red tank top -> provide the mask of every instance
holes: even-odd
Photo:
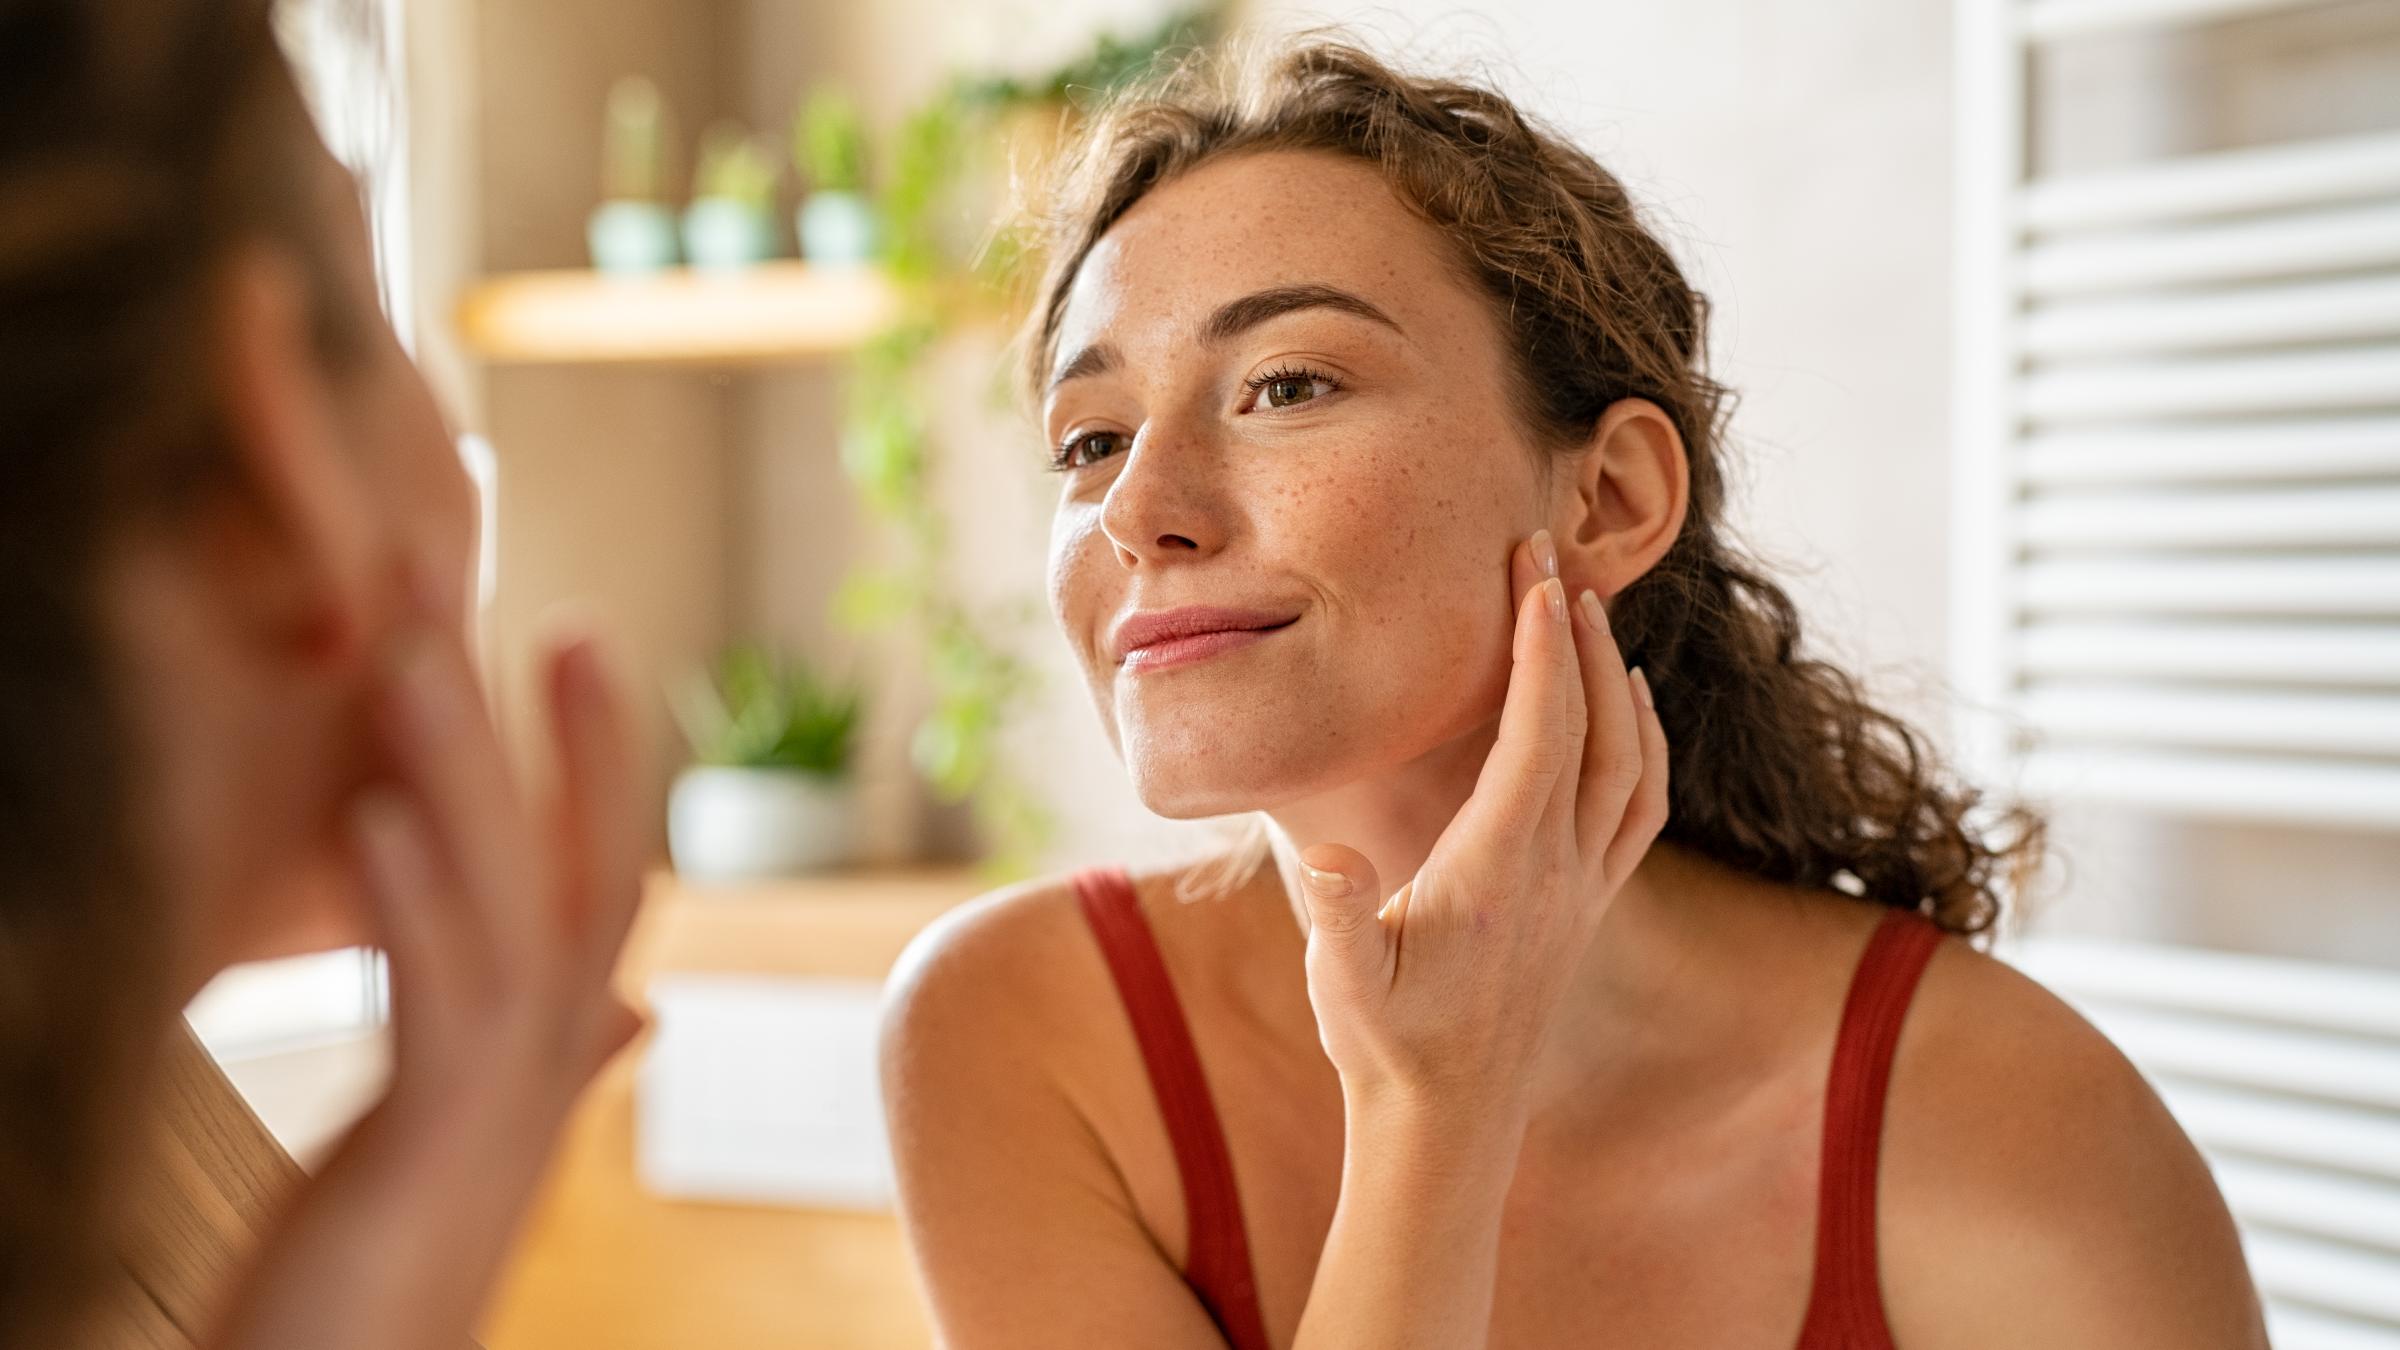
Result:
[[[1900,1027],[1923,969],[1943,931],[1920,915],[1893,909],[1876,928],[1852,977],[1831,1062],[1824,1110],[1812,1293],[1796,1350],[1893,1350],[1878,1284],[1876,1227],[1877,1171],[1885,1092]],[[1269,1350],[1230,1156],[1194,1043],[1156,943],[1127,874],[1119,868],[1091,868],[1075,875],[1074,887],[1126,1008],[1170,1137],[1187,1209],[1187,1257],[1183,1275],[1234,1350]]]

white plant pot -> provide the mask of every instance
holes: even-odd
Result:
[[[676,263],[678,256],[677,224],[673,212],[660,203],[632,200],[612,200],[598,205],[587,223],[587,239],[594,266],[602,272],[614,274],[639,274],[653,272]]]
[[[680,773],[672,789],[669,804],[669,845],[677,873],[695,881],[735,881],[826,869],[849,861],[855,832],[855,800],[849,781],[801,771],[696,765]]]
[[[775,217],[766,209],[741,200],[719,197],[701,197],[689,204],[682,219],[684,254],[694,268],[712,272],[737,272],[772,258],[776,253]]]
[[[878,246],[878,224],[872,206],[862,194],[843,191],[821,191],[810,194],[798,208],[794,225],[802,256],[811,263],[835,267],[860,266],[873,260]]]

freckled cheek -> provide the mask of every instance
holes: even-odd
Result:
[[[1123,572],[1109,552],[1108,540],[1098,527],[1098,512],[1062,509],[1053,525],[1047,580],[1050,604],[1054,620],[1080,659],[1088,663],[1100,657],[1091,645],[1098,640],[1098,627],[1113,612],[1119,602]]]
[[[1450,453],[1425,447],[1442,432],[1402,428],[1380,443],[1318,454],[1254,487],[1255,521],[1261,535],[1276,541],[1272,552],[1355,607],[1360,618],[1377,627],[1450,615],[1505,591],[1506,527],[1486,491],[1437,467]]]

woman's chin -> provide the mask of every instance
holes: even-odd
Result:
[[[1217,817],[1270,809],[1338,784],[1339,766],[1293,754],[1296,740],[1279,743],[1228,747],[1220,744],[1179,752],[1137,739],[1126,759],[1133,787],[1146,808],[1160,817],[1179,820]]]
[[[1149,811],[1168,819],[1197,819],[1279,809],[1346,789],[1431,772],[1442,782],[1462,773],[1470,784],[1491,747],[1500,694],[1436,704],[1424,699],[1377,704],[1364,715],[1323,698],[1292,698],[1293,691],[1262,690],[1242,708],[1199,704],[1168,708],[1118,705],[1115,742],[1137,796]]]
[[[1263,802],[1258,795],[1221,782],[1196,783],[1182,780],[1160,783],[1147,781],[1137,776],[1135,783],[1137,795],[1149,812],[1166,819],[1191,820],[1233,815],[1263,808]]]

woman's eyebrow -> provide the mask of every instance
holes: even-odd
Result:
[[[1201,329],[1201,340],[1208,345],[1220,344],[1276,317],[1310,308],[1328,308],[1362,317],[1398,332],[1405,331],[1384,310],[1360,296],[1331,286],[1308,284],[1267,288],[1219,305]],[[1104,373],[1116,366],[1119,356],[1115,346],[1102,341],[1083,348],[1059,368],[1049,381],[1051,391],[1070,380]]]
[[[1202,341],[1213,345],[1227,341],[1269,320],[1291,312],[1313,308],[1331,308],[1373,321],[1400,333],[1400,325],[1375,304],[1353,293],[1324,285],[1308,284],[1267,288],[1228,302],[1214,311],[1202,330]]]
[[[1049,390],[1054,392],[1063,384],[1075,379],[1102,374],[1114,368],[1119,360],[1117,349],[1109,343],[1101,342],[1081,348],[1073,358],[1057,369],[1049,381]]]

